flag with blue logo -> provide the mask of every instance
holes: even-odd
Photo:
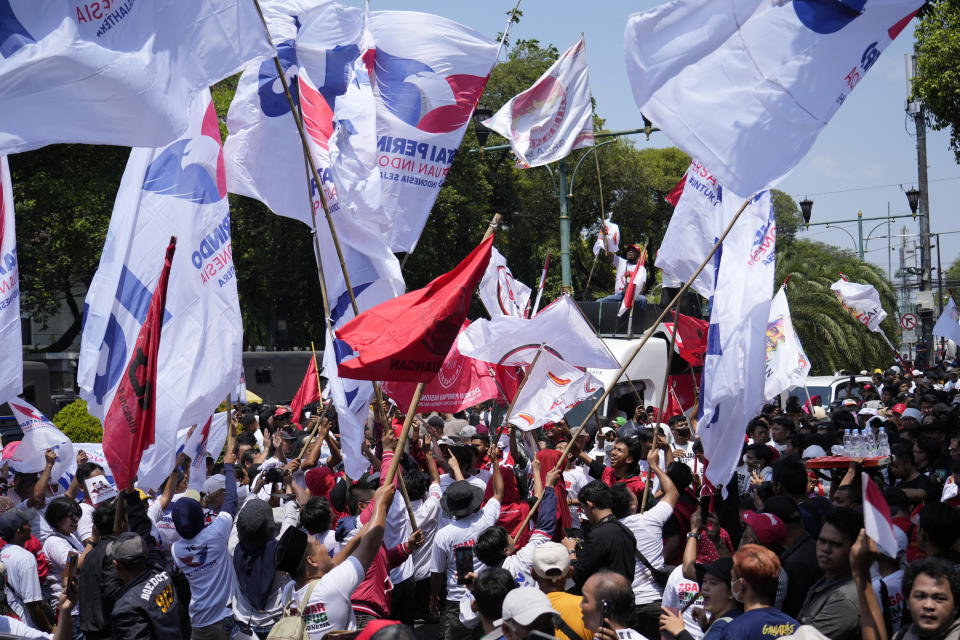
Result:
[[[769,401],[783,392],[805,385],[811,368],[810,362],[804,352],[798,335],[794,327],[786,295],[786,288],[782,286],[771,303],[766,333],[766,370],[765,399]]]
[[[11,459],[11,465],[15,471],[23,473],[34,473],[42,471],[46,465],[45,456],[47,449],[52,449],[56,454],[56,459],[50,475],[50,482],[55,483],[64,473],[74,459],[73,445],[69,438],[56,427],[53,422],[35,407],[20,398],[10,398],[9,405],[23,433],[23,437]]]
[[[253,2],[249,0],[169,0],[161,1],[108,0],[80,2],[69,0],[0,0],[0,100],[4,115],[0,120],[0,153],[23,152],[54,143],[66,142],[144,147],[164,146],[182,135],[189,123],[189,105],[194,94],[237,72],[250,61],[274,55]]]
[[[789,174],[810,149],[819,134],[859,82],[874,65],[880,54],[904,29],[925,0],[674,0],[628,18],[624,40],[628,76],[639,109],[681,149],[703,162],[722,185],[736,193],[749,195],[773,186]]]
[[[190,467],[189,488],[201,491],[207,477],[206,454],[210,455],[216,460],[222,451],[227,438],[228,426],[227,412],[215,413],[202,423],[197,424],[189,434],[183,450],[186,455],[190,457]]]
[[[766,363],[766,334],[773,290],[775,259],[776,226],[770,193],[765,191],[752,198],[714,256],[715,287],[712,297],[707,353],[702,374],[699,432],[705,456],[710,462],[705,475],[716,486],[724,486],[732,476],[740,458],[748,421],[759,413],[764,403]],[[724,215],[732,217],[744,201],[724,188],[721,199]]]
[[[208,89],[203,91],[190,102],[191,124],[184,136],[163,149],[133,149],[122,179],[99,266],[86,296],[77,383],[92,415],[103,419],[115,394],[146,314],[162,266],[159,260],[171,235],[178,239],[169,280],[157,373],[155,443],[145,451],[138,477],[141,488],[156,488],[173,468],[180,433],[193,424],[203,424],[217,406],[236,388],[242,377],[242,326],[232,254],[230,218],[219,123]]]
[[[0,361],[4,365],[0,369],[0,402],[13,398],[22,393],[23,373],[19,277],[12,187],[7,157],[0,155]]]

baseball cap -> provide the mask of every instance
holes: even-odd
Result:
[[[533,563],[533,571],[542,578],[555,578],[566,573],[570,565],[569,551],[562,544],[554,542],[545,542],[536,548],[534,552]],[[551,576],[550,572],[556,572]]]
[[[217,491],[225,488],[225,476],[222,474],[216,474],[209,477],[203,482],[202,490],[204,494],[209,495]]]
[[[5,539],[12,538],[21,527],[32,520],[34,509],[29,509],[13,508],[4,512],[0,517],[0,538]]]
[[[496,627],[502,625],[504,621],[512,621],[523,626],[529,626],[540,616],[546,614],[556,614],[547,595],[538,588],[530,587],[520,587],[510,591],[504,599],[502,607],[502,618],[495,622]]]
[[[199,503],[201,502],[201,498],[200,494],[197,490],[193,489],[188,489],[174,499],[187,498],[194,500]]]
[[[457,444],[451,437],[447,436],[443,436],[437,440],[438,445],[454,446]]]
[[[614,429],[608,426],[607,426],[600,428],[600,434],[605,435],[614,431]]]
[[[291,413],[291,410],[287,407],[281,405],[276,408],[274,412],[274,417],[279,416]]]
[[[817,445],[812,445],[805,448],[802,453],[802,459],[806,460],[813,458],[825,457],[827,455],[825,450],[821,446]]]
[[[146,561],[148,553],[147,547],[143,539],[140,535],[133,532],[122,532],[114,541],[110,542],[107,548],[108,555],[114,559],[122,563],[134,564]]]
[[[618,425],[619,426],[625,426],[627,421],[626,418],[621,416],[621,417],[614,418],[612,422]]]
[[[911,418],[919,422],[921,421],[923,417],[921,411],[915,408],[906,408],[902,414],[902,418]]]
[[[896,413],[902,415],[907,408],[906,404],[901,403],[897,403],[892,407],[891,412]]]
[[[749,510],[743,512],[742,517],[744,523],[751,526],[757,536],[758,540],[762,545],[767,546],[774,543],[782,545],[786,536],[786,528],[782,520],[778,517],[771,513],[759,513]]]
[[[696,563],[695,568],[697,581],[702,584],[704,576],[708,574],[712,575],[719,579],[725,583],[729,583],[731,579],[733,564],[733,558],[720,558],[714,562],[709,564]]]
[[[847,398],[842,401],[842,406],[845,407],[857,407],[858,403],[855,399],[851,398]]]
[[[472,438],[478,433],[476,428],[472,426],[465,426],[460,430],[459,437],[463,440],[468,440]]]

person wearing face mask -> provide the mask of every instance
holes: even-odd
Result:
[[[758,545],[745,545],[734,554],[731,575],[730,589],[735,599],[742,604],[743,613],[726,624],[715,636],[717,640],[769,640],[793,634],[800,625],[798,621],[779,610],[771,606],[777,590],[777,583],[780,570],[779,560],[773,552]]]
[[[672,447],[674,461],[682,462],[690,467],[691,471],[696,472],[698,467],[693,449],[694,444],[691,438],[692,435],[689,423],[686,417],[681,415],[670,418],[670,427],[674,438],[674,442]]]

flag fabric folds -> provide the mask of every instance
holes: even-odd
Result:
[[[383,173],[383,207],[391,222],[387,245],[395,252],[413,251],[457,153],[474,109],[483,91],[498,54],[498,43],[474,30],[440,16],[417,12],[397,11],[375,11],[370,13],[369,27],[376,45],[372,75],[377,107],[377,166]]]
[[[18,257],[16,243],[14,206],[11,180],[7,157],[0,155],[0,361],[3,365],[0,369],[0,402],[13,398],[23,392],[23,370]]]
[[[726,486],[741,458],[743,437],[747,422],[759,412],[764,402],[766,348],[765,335],[769,316],[774,276],[776,227],[770,193],[766,190],[752,199],[714,256],[716,289],[712,299],[707,353],[702,375],[699,433],[709,465],[705,476],[715,486]],[[721,206],[732,209],[731,218],[743,201],[724,188]]]
[[[544,349],[534,366],[526,372],[527,379],[516,399],[513,411],[507,418],[507,422],[515,425],[523,431],[528,431],[541,427],[548,422],[559,420],[570,410],[603,388],[601,381],[587,371],[583,371],[553,355],[550,351]]]
[[[798,387],[804,386],[811,367],[810,363],[804,352],[798,336],[794,328],[785,292],[785,287],[781,287],[771,303],[766,332],[766,379],[764,397],[769,401],[783,392]]]
[[[640,256],[636,266],[633,271],[628,284],[624,291],[620,307],[618,311],[618,317],[621,317],[631,309],[638,294],[637,288],[642,285],[646,278],[646,271],[645,267],[646,251],[644,249]]]
[[[850,282],[843,278],[831,285],[831,289],[844,309],[858,322],[875,332],[881,332],[880,324],[887,317],[887,313],[883,310],[879,294],[873,285]]]
[[[515,279],[506,262],[506,258],[493,246],[487,268],[479,284],[478,293],[480,298],[491,317],[502,315],[517,317],[523,317],[531,296],[531,289],[521,282]]]
[[[960,344],[960,313],[952,296],[951,296],[940,317],[932,330],[933,334],[941,336]]]
[[[418,405],[419,412],[455,413],[490,399],[495,399],[502,405],[507,405],[515,395],[519,382],[519,378],[515,368],[496,366],[464,356],[460,353],[454,340],[440,369],[432,380],[426,384]],[[381,385],[385,393],[396,402],[401,411],[407,411],[416,387],[416,383],[406,382],[385,382]],[[469,325],[469,321],[464,321],[461,332]]]
[[[210,454],[216,461],[222,451],[228,435],[228,412],[220,412],[212,415],[201,425],[197,425],[190,435],[183,450],[190,459],[190,469],[189,488],[201,491],[207,477],[206,464],[206,455]]]
[[[628,75],[639,109],[681,149],[702,161],[725,187],[748,196],[775,185],[796,166],[849,94],[922,5],[924,0],[819,1],[737,0],[676,0],[631,16],[626,25],[624,42]]]
[[[164,318],[156,392],[156,444],[145,453],[138,476],[142,488],[157,488],[173,468],[179,433],[189,425],[203,422],[228,394],[234,392],[242,376],[242,325],[232,253],[230,217],[224,177],[219,125],[209,91],[196,95],[191,105],[192,123],[186,135],[165,148],[132,150],[121,182],[98,269],[86,296],[77,382],[91,414],[103,420],[113,400],[145,318],[160,270],[160,258],[170,236],[178,237]]]
[[[574,149],[590,146],[594,143],[593,116],[584,38],[583,34],[530,88],[512,98],[483,125],[499,133],[509,140],[519,166],[526,168],[545,165],[566,157]]]
[[[619,226],[611,222],[609,218],[603,221],[603,228],[596,240],[593,247],[593,254],[597,255],[604,250],[608,253],[616,254],[619,250],[620,233]]]
[[[721,206],[722,189],[716,180],[699,161],[693,159],[681,183],[673,214],[670,219],[654,263],[662,271],[664,287],[678,288],[691,278],[713,247],[734,212]],[[712,297],[715,280],[714,270],[707,265],[690,286],[704,298]]]
[[[861,472],[862,486],[864,528],[867,536],[874,540],[879,551],[889,558],[896,559],[898,555],[898,548],[889,507],[883,493],[866,472]]]
[[[315,354],[311,354],[308,364],[307,370],[298,390],[291,402],[291,407],[292,419],[295,424],[300,425],[300,417],[304,407],[309,404],[316,402],[320,400],[320,392]]]
[[[189,126],[192,95],[239,71],[247,62],[273,55],[273,49],[265,34],[254,4],[245,0],[168,0],[164,2],[89,2],[6,0],[0,10],[0,99],[4,115],[0,122],[0,153],[23,152],[50,144],[67,142],[145,147],[161,147],[180,137]]]
[[[131,356],[122,373],[116,390],[103,422],[103,435],[104,451],[114,472],[118,489],[125,489],[131,486],[136,478],[139,465],[145,450],[155,443],[155,426],[158,360],[169,278],[177,241],[172,237],[156,287],[151,296],[145,318],[131,352]]]
[[[494,236],[492,235],[479,245],[453,270],[436,278],[425,287],[387,301],[362,313],[336,332],[337,338],[347,344],[357,355],[340,363],[340,375],[356,379],[429,382],[439,370],[465,319],[473,293],[489,262]]]
[[[662,323],[668,334],[668,339],[672,338],[675,324],[679,325],[674,347],[677,354],[682,358],[692,367],[699,367],[703,366],[708,346],[707,342],[709,323],[703,320],[680,314],[678,323],[668,322]]]
[[[55,483],[67,470],[73,461],[75,465],[74,447],[69,438],[64,434],[38,409],[20,398],[10,398],[9,405],[23,433],[23,437],[10,461],[12,469],[21,473],[41,472],[46,464],[45,455],[47,448],[56,451],[57,457],[50,475],[50,482]]]
[[[506,366],[526,366],[531,363],[542,342],[546,341],[545,352],[550,352],[574,366],[598,369],[618,369],[621,365],[596,335],[569,295],[564,294],[531,319],[498,316],[490,320],[480,319],[473,322],[458,338],[458,348],[463,355],[480,360]]]

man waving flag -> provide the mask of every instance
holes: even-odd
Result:
[[[632,307],[637,295],[642,292],[646,280],[647,274],[645,267],[646,251],[645,246],[641,253],[636,266],[632,274],[628,285],[624,291],[623,298],[618,314],[618,318],[628,312]]]

